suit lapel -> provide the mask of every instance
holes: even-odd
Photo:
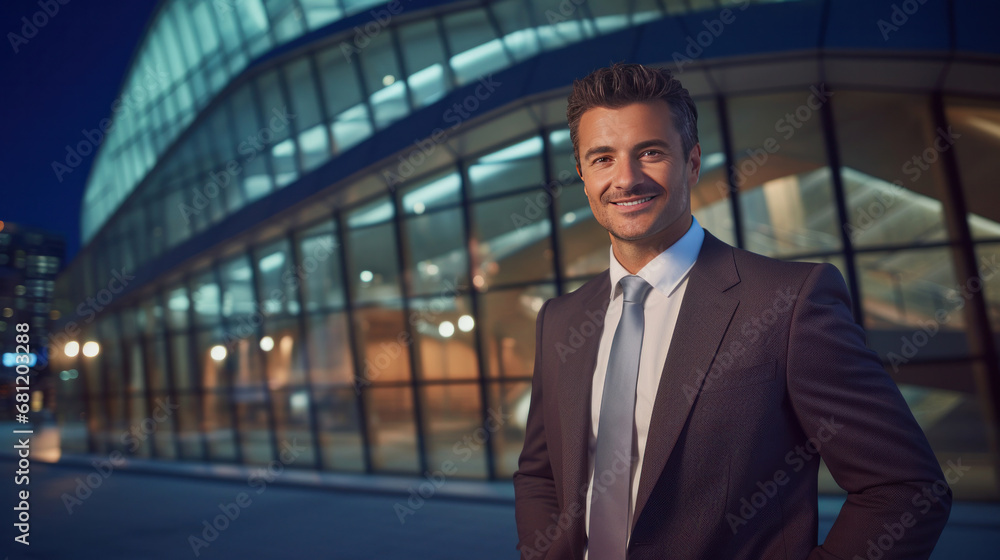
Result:
[[[696,263],[692,267],[654,402],[633,518],[634,527],[675,446],[703,382],[738,305],[738,299],[723,292],[739,282],[731,248],[707,232]]]

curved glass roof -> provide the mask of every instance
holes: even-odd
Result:
[[[220,92],[257,58],[301,36],[370,9],[371,18],[358,14],[359,26],[344,31],[336,53],[343,57],[359,58],[381,73],[384,64],[395,65],[360,91],[328,92],[338,117],[336,133],[354,144],[408,113],[410,108],[430,104],[449,90],[546,50],[668,15],[722,7],[774,2],[782,0],[587,0],[505,0],[484,2],[469,10],[464,3],[447,15],[397,27],[388,15],[418,6],[435,7],[434,13],[448,12],[450,2],[383,3],[377,0],[163,0],[135,54],[120,94],[112,107],[113,124],[98,154],[86,186],[81,223],[83,241],[87,244],[156,165],[166,151]],[[441,64],[424,65],[420,59],[429,53],[411,54],[411,42],[446,32],[449,40],[440,46]],[[321,142],[319,132],[313,133],[279,149],[302,153]],[[336,83],[339,78],[321,67],[319,79]],[[392,45],[382,27],[399,28]],[[289,172],[275,177],[279,186],[292,179]],[[403,53],[403,62],[382,60]],[[404,75],[403,65],[407,66],[405,80],[384,82]],[[351,39],[360,39],[361,48],[351,45]],[[260,185],[251,188],[265,191],[270,188]],[[316,158],[329,159],[332,151]],[[258,105],[261,99],[255,96],[251,102]],[[274,90],[284,88],[275,81]]]

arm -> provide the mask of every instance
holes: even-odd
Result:
[[[552,524],[552,514],[559,515],[556,489],[548,453],[544,422],[543,391],[542,348],[543,317],[549,302],[547,300],[539,311],[536,321],[536,341],[531,399],[526,423],[524,444],[519,460],[518,469],[513,476],[515,499],[515,517],[519,540],[517,548],[521,550],[522,559],[543,558],[545,552],[532,549],[537,538],[536,531],[544,533],[547,527]]]
[[[801,289],[792,314],[787,356],[787,381],[792,407],[807,437],[819,434],[825,419],[840,427],[819,450],[837,483],[848,492],[848,497],[823,545],[813,549],[809,560],[866,558],[871,544],[891,544],[888,550],[880,547],[881,559],[928,559],[948,518],[952,496],[934,453],[892,378],[888,375],[876,353],[866,347],[864,330],[852,320],[847,287],[835,266],[822,264],[812,269]]]

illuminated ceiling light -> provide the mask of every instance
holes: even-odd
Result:
[[[455,328],[453,324],[449,321],[443,321],[439,326],[438,330],[440,335],[446,338],[450,337],[455,333]]]
[[[425,270],[426,274],[433,276],[439,274],[439,268],[436,264],[430,263],[425,266]]]
[[[425,211],[425,207],[424,203],[420,202],[416,202],[413,206],[413,211],[417,214],[421,214]]]
[[[470,332],[474,328],[475,324],[474,318],[467,314],[460,317],[457,322],[458,328],[463,332]]]
[[[373,281],[374,275],[371,271],[367,270],[363,270],[360,274],[360,280],[367,283]]]
[[[568,212],[563,216],[563,220],[565,224],[570,224],[576,221],[576,214],[573,212]]]
[[[100,351],[100,347],[98,343],[94,341],[88,341],[83,345],[82,352],[84,356],[89,357],[94,357],[98,355]]]
[[[473,279],[473,283],[476,288],[483,289],[486,284],[485,278],[481,275],[475,275]]]
[[[216,345],[211,348],[210,353],[211,358],[216,361],[221,361],[225,359],[227,355],[227,352],[225,347],[221,345]]]
[[[274,347],[274,341],[272,337],[268,336],[264,336],[259,343],[260,348],[264,351],[267,352],[271,351]]]
[[[65,345],[64,350],[64,354],[68,357],[76,357],[80,351],[80,347],[78,342],[74,341],[70,341]]]
[[[392,75],[387,75],[383,77],[382,82],[385,87],[392,85],[395,81],[396,80],[394,76]]]

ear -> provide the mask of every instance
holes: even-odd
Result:
[[[694,186],[698,181],[700,176],[701,162],[701,151],[700,142],[694,146],[689,154],[688,160],[689,166],[688,173],[689,185]]]
[[[577,173],[581,180],[583,180],[582,174],[581,171],[579,164],[578,163],[575,167],[575,169]]]

